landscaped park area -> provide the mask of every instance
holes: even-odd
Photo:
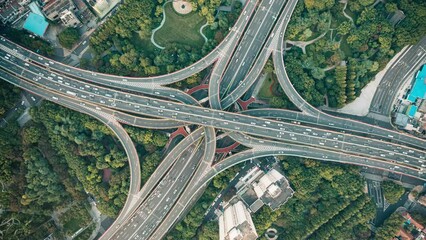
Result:
[[[211,0],[198,1],[197,7],[188,1],[176,1],[126,0],[106,22],[100,26],[90,38],[90,45],[93,56],[92,62],[79,65],[89,70],[125,76],[152,76],[170,73],[188,66],[197,61],[210,52],[221,42],[237,19],[242,9],[242,4],[238,1],[227,1],[223,2]],[[229,10],[223,11],[217,10],[221,4],[227,4]]]
[[[206,23],[206,20],[196,12],[193,11],[186,14],[179,14],[173,7],[173,3],[166,3],[164,6],[165,19],[164,23],[154,34],[154,40],[157,44],[161,46],[165,46],[166,44],[175,43],[183,44],[201,48],[206,40],[203,37],[200,32],[201,27]]]

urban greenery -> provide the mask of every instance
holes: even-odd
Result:
[[[194,207],[191,208],[190,212],[186,215],[182,221],[178,223],[175,227],[165,238],[169,240],[176,239],[194,239],[197,235],[197,239],[212,240],[217,239],[218,228],[213,226],[218,224],[207,223],[206,225],[201,225],[203,224],[204,214],[213,201],[222,190],[226,188],[228,183],[235,175],[239,169],[238,165],[221,173],[214,177],[212,181],[208,186],[201,197],[197,202]]]
[[[53,47],[47,42],[44,40],[36,36],[34,36],[23,30],[19,30],[0,24],[0,35],[4,36],[10,40],[29,49],[42,55],[48,56],[52,56],[54,53]]]
[[[264,79],[257,95],[259,99],[267,102],[271,108],[276,108],[297,109],[284,92],[279,83],[276,75],[274,70],[273,63],[271,59],[269,59],[266,64],[263,70],[263,74],[265,75],[265,79]]]
[[[208,38],[207,42],[195,40],[187,42],[180,38],[182,33],[179,29],[183,28],[187,31],[192,31],[191,36],[200,36],[198,27],[201,20],[196,14],[192,14],[193,18],[177,15],[173,18],[187,22],[186,26],[182,24],[177,29],[167,23],[164,27],[169,29],[158,31],[160,44],[164,44],[164,49],[156,48],[151,42],[152,30],[159,26],[162,18],[162,10],[163,0],[130,0],[123,3],[118,9],[114,16],[108,19],[91,37],[90,44],[95,56],[91,68],[98,71],[113,74],[135,76],[150,76],[172,72],[187,66],[201,58],[212,50],[228,31],[229,26],[233,24],[241,10],[241,4],[237,3],[232,13],[219,13],[217,22],[211,22],[210,16],[221,1],[201,1],[197,3],[194,9],[201,17],[205,17],[213,25],[206,27],[214,32],[205,32]],[[190,27],[195,22],[194,28]]]
[[[273,226],[279,230],[279,234],[284,236],[288,239],[368,239],[370,232],[368,228],[368,221],[375,217],[375,206],[369,197],[363,192],[364,182],[357,167],[328,163],[320,162],[316,160],[302,159],[295,157],[281,157],[284,170],[289,181],[295,192],[294,196],[284,205],[279,209],[273,212],[269,207],[264,207],[253,215],[253,221],[259,234],[263,234],[266,229]]]
[[[136,150],[137,148],[139,158],[141,162],[141,181],[142,185],[144,184],[155,170],[160,163],[162,159],[162,154],[161,149],[167,144],[168,138],[164,133],[157,131],[148,130],[144,130],[139,128],[129,126],[125,126],[125,128],[131,138],[136,145]]]
[[[58,156],[58,162],[56,163],[67,167],[68,172],[76,181],[75,185],[68,187],[76,191],[84,191],[93,195],[98,202],[97,206],[102,213],[114,217],[124,204],[129,184],[129,172],[126,155],[114,138],[114,134],[104,125],[90,117],[59,106],[52,103],[46,102],[36,109],[32,109],[31,114],[34,122],[39,124],[44,128],[42,132],[48,136],[48,141],[56,152]],[[102,181],[102,174],[105,169],[112,169],[112,175],[109,182]]]
[[[332,0],[305,0],[299,2],[295,10],[286,32],[286,39],[300,42],[287,42],[291,49],[287,51],[285,58],[288,75],[297,91],[301,94],[304,99],[315,106],[326,104],[331,107],[340,107],[354,100],[361,93],[361,89],[373,78],[404,45],[416,43],[420,38],[426,34],[426,27],[423,20],[426,12],[426,2],[419,0],[391,0],[386,2],[369,0],[359,1],[349,1],[345,11],[344,8],[345,4]],[[407,17],[399,23],[390,21],[391,16],[399,9],[403,11]]]
[[[393,204],[397,202],[405,192],[405,191],[404,187],[392,181],[388,180],[389,181],[383,181],[381,184],[383,191],[383,193],[384,197],[389,204]]]
[[[394,237],[401,227],[404,221],[404,219],[400,212],[394,212],[389,218],[385,220],[384,224],[380,227],[376,229],[375,238],[375,239],[380,240],[386,240],[391,239]]]
[[[43,102],[41,106],[32,108],[29,112],[33,119],[21,129],[15,121],[11,121],[0,130],[0,186],[2,193],[0,197],[0,207],[3,211],[0,217],[0,238],[13,239],[26,239],[33,235],[38,239],[44,239],[51,232],[57,239],[64,239],[66,235],[70,236],[77,230],[88,225],[91,219],[87,212],[88,207],[84,203],[89,195],[94,197],[97,203],[97,207],[104,215],[115,217],[123,206],[129,187],[129,170],[126,156],[120,143],[110,129],[93,118],[49,102]],[[140,129],[126,126],[126,129],[132,137],[140,154],[143,183],[149,177],[161,160],[161,150],[169,140],[163,132]],[[9,95],[15,91],[11,84],[0,82],[3,96],[0,100],[0,106],[6,106],[6,111],[17,99]],[[59,218],[63,228],[57,229],[50,219],[54,211],[64,212]],[[93,226],[89,226],[82,234],[89,237]],[[110,170],[111,176],[105,177],[105,170]]]
[[[65,29],[60,33],[58,35],[58,39],[60,44],[64,47],[70,49],[77,43],[80,38],[80,34],[76,28],[69,27]]]
[[[204,18],[195,12],[190,13],[185,15],[180,15],[174,11],[172,2],[165,4],[164,9],[166,17],[164,25],[155,33],[154,38],[157,43],[162,46],[175,43],[188,45],[192,47],[197,47],[201,48],[204,44],[204,40],[200,33],[200,29],[206,22]],[[174,37],[170,38],[171,33]]]
[[[18,98],[19,100],[21,90],[18,88],[4,81],[0,81],[0,100],[1,98],[0,105],[0,117],[1,119],[8,109],[11,109],[16,103],[17,105]]]
[[[84,202],[73,203],[70,207],[66,212],[59,217],[59,220],[63,227],[63,230],[67,236],[70,236],[80,229],[86,227],[91,223],[92,219],[87,209],[85,208],[89,208],[88,204]]]

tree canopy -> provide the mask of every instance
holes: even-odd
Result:
[[[388,203],[392,204],[396,203],[405,192],[405,189],[400,185],[392,181],[383,181],[382,184],[383,194],[385,198]]]
[[[78,41],[80,37],[80,35],[77,29],[75,28],[70,27],[65,29],[58,35],[58,39],[61,45],[66,48],[71,49]]]
[[[292,46],[284,56],[288,75],[294,86],[304,99],[316,107],[326,103],[331,107],[341,107],[350,102],[360,95],[362,89],[388,62],[400,49],[408,44],[416,44],[426,33],[426,28],[422,21],[426,15],[426,2],[418,0],[391,0],[373,5],[374,0],[349,1],[344,16],[343,11],[343,3],[332,0],[315,1],[311,0],[299,1],[286,31],[286,39],[297,41],[307,41],[317,39],[312,43],[306,46],[306,53],[296,46]],[[407,17],[394,26],[389,20],[396,10],[402,10]]]

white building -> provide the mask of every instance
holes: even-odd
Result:
[[[273,169],[260,178],[258,182],[253,183],[254,190],[258,198],[261,198],[265,193],[269,193],[269,195],[273,198],[277,197],[281,192],[281,190],[277,185],[276,183],[284,179],[284,176],[274,169]]]
[[[60,13],[60,19],[65,26],[70,27],[76,27],[80,22],[78,18],[76,17],[74,13],[67,9],[66,9]]]
[[[255,213],[265,204],[269,206],[274,211],[284,204],[293,196],[294,192],[291,188],[288,181],[281,172],[274,168],[265,173],[257,166],[252,169],[243,177],[239,181],[236,185],[237,193],[239,196],[249,208],[251,212]]]
[[[258,236],[254,225],[251,218],[250,214],[241,200],[233,204],[227,205],[223,213],[219,218],[219,240],[252,240],[257,239]]]

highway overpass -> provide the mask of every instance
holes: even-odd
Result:
[[[0,78],[54,102],[92,115],[112,126],[125,146],[133,170],[136,166],[134,146],[116,122],[153,129],[173,128],[192,124],[201,126],[175,147],[166,157],[142,189],[134,181],[138,176],[138,170],[131,171],[132,181],[126,205],[111,228],[103,235],[101,239],[160,239],[184,214],[196,200],[213,177],[231,166],[256,157],[272,155],[289,155],[370,167],[382,169],[426,180],[426,142],[410,135],[352,120],[335,117],[324,113],[309,105],[296,91],[288,78],[283,57],[284,33],[297,2],[293,0],[283,1],[274,0],[258,2],[249,0],[236,24],[221,44],[203,59],[192,65],[175,73],[156,77],[136,78],[109,75],[74,68],[41,56],[2,38],[0,42]],[[299,108],[301,112],[278,109],[261,109],[235,113],[221,110],[228,108],[246,92],[254,83],[271,53],[280,84],[292,102]],[[163,86],[186,78],[204,69],[215,63],[209,83],[209,100],[210,108],[204,107],[191,96],[179,90]],[[236,141],[250,148],[214,164],[216,145],[215,129],[228,133]]]

